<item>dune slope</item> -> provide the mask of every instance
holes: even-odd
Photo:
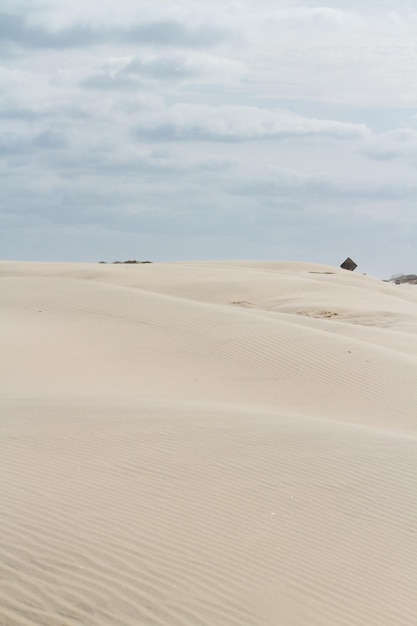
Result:
[[[4,262],[0,264],[0,333],[2,352],[0,363],[0,625],[232,625],[335,626],[412,625],[417,613],[417,491],[415,487],[417,411],[417,292],[413,285],[394,285],[334,268],[311,264],[268,262],[220,262],[135,265],[49,264]]]

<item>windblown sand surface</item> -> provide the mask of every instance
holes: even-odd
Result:
[[[417,288],[412,285],[394,285],[334,268],[297,263],[227,262],[126,265],[37,264],[0,262],[1,407],[0,414],[0,625],[99,626],[412,626],[417,624]]]

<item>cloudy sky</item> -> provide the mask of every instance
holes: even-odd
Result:
[[[339,265],[349,254],[359,265],[358,270],[381,277],[417,271],[417,5],[415,0],[330,0],[322,5],[312,0],[171,0],[1,0],[0,15],[0,259],[90,261],[136,258],[158,261],[205,259],[253,259],[304,260]]]

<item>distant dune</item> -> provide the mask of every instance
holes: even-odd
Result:
[[[0,626],[412,626],[417,616],[417,291],[408,285],[397,285],[336,268],[302,262],[220,262],[87,264],[0,263],[0,394]]]

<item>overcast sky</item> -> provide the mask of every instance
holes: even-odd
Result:
[[[314,261],[338,266],[348,254],[359,264],[358,270],[381,277],[417,271],[417,6],[415,0],[330,0],[323,6],[312,0],[171,0],[2,0],[0,7],[0,259],[68,261],[124,260],[263,259]]]

